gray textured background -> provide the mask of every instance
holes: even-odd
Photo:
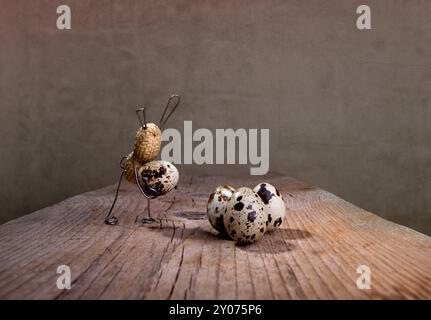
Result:
[[[182,120],[192,120],[195,127],[223,128],[228,127],[271,128],[271,170],[286,173],[331,191],[350,201],[389,219],[431,234],[431,105],[431,3],[427,1],[327,1],[85,1],[81,0],[49,1],[0,0],[0,161],[0,189],[1,221],[5,221],[51,204],[72,195],[113,183],[118,176],[118,158],[129,151],[137,125],[133,109],[138,105],[151,105],[150,117],[157,118],[170,92],[179,92],[183,98],[181,110],[169,124],[173,127],[182,127]],[[372,31],[358,31],[355,26],[357,5],[367,3],[372,7]],[[72,7],[72,31],[60,31],[55,28],[57,6],[64,3]],[[195,172],[233,172],[232,167],[200,167]],[[189,166],[180,166],[183,171],[195,170]]]

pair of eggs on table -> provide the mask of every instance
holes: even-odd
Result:
[[[176,167],[170,162],[159,160],[154,160],[160,152],[161,144],[161,131],[159,127],[153,123],[148,123],[145,127],[141,127],[137,132],[133,152],[128,155],[125,162],[125,176],[127,180],[132,183],[136,183],[134,164],[136,165],[138,176],[138,182],[147,194],[153,196],[160,196],[172,190],[177,185],[179,177],[179,173]]]
[[[243,243],[251,243],[259,240],[266,231],[272,231],[280,226],[285,216],[286,207],[283,198],[277,189],[269,183],[259,183],[253,190],[246,187],[242,187],[237,190],[230,186],[226,185],[221,185],[210,195],[207,206],[207,213],[210,224],[218,231],[227,235],[234,240]]]

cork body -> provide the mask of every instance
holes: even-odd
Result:
[[[136,181],[134,169],[134,162],[133,160],[134,154],[132,151],[127,157],[125,163],[125,176],[127,181],[132,183],[136,183]],[[137,171],[142,167],[142,163],[138,162],[140,161],[135,160]]]
[[[145,163],[154,160],[157,156],[160,151],[161,145],[161,130],[156,124],[152,123],[148,123],[146,128],[142,127],[137,131],[136,138],[134,148],[134,154],[139,163]]]

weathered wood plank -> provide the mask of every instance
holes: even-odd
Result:
[[[116,209],[121,221],[115,226],[104,225],[103,219],[112,201],[114,186],[76,196],[55,205],[0,226],[0,298],[85,299],[332,299],[431,299],[431,238],[402,226],[389,222],[359,208],[329,193],[281,175],[272,175],[264,179],[278,187],[284,196],[288,209],[287,219],[279,230],[267,234],[257,243],[246,246],[237,246],[234,242],[219,238],[206,219],[206,203],[209,193],[219,184],[228,182],[234,186],[253,186],[263,179],[259,177],[233,178],[187,176],[183,175],[178,190],[152,202],[152,211],[164,219],[159,223],[144,227],[140,222],[145,215],[146,203],[134,185],[123,185]],[[72,271],[72,290],[60,290],[56,288],[57,265],[69,265]],[[358,265],[368,265],[372,272],[372,289],[360,290],[356,285]]]

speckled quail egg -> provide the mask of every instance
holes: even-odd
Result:
[[[233,194],[226,207],[224,217],[224,224],[228,235],[234,240],[240,243],[252,243],[260,239],[266,230],[267,215],[264,204],[260,197],[251,189],[246,187],[241,187]]]
[[[207,207],[207,214],[210,224],[218,231],[222,233],[226,233],[223,220],[223,216],[225,212],[226,206],[231,197],[235,192],[236,190],[232,187],[228,185],[219,185],[215,190],[210,196],[208,200]]]
[[[268,214],[267,230],[271,231],[279,227],[282,223],[285,216],[286,208],[283,198],[278,190],[272,185],[268,183],[264,182],[259,184],[253,189],[260,197],[265,205],[267,214]]]
[[[136,158],[139,162],[143,163],[154,160],[160,151],[161,145],[161,130],[156,124],[152,123],[147,123],[145,127],[142,127],[137,131],[134,148],[134,154]]]
[[[139,184],[148,195],[159,196],[164,194],[170,191],[175,188],[178,182],[179,177],[179,173],[176,167],[171,163],[166,161],[158,160],[146,163],[139,169],[138,174]]]

